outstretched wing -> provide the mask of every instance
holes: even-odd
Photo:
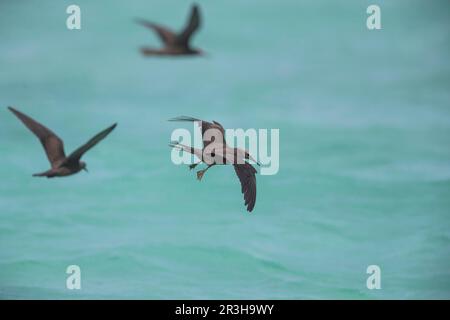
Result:
[[[251,212],[255,206],[256,198],[256,175],[257,171],[251,164],[247,163],[243,164],[234,164],[234,168],[239,179],[241,184],[241,190],[244,195],[245,204],[247,207],[247,211]]]
[[[167,46],[173,45],[178,41],[177,36],[174,32],[167,28],[157,24],[141,19],[136,19],[136,22],[156,32],[156,33],[164,44]]]
[[[107,136],[117,125],[117,123],[113,124],[113,125],[99,133],[88,141],[87,143],[77,149],[68,156],[66,162],[64,163],[76,163],[80,160],[84,153],[85,153],[93,147]]]
[[[212,129],[217,130],[220,134],[221,132],[221,136],[217,142],[222,144],[224,145],[226,144],[225,139],[225,130],[221,124],[215,121],[211,122],[204,121],[202,120],[187,116],[179,116],[181,117],[177,117],[170,119],[169,120],[169,121],[192,122],[196,122],[199,126],[201,129],[202,133],[202,137],[203,143],[205,148],[211,143],[216,141],[214,139],[210,139],[207,137],[205,137],[205,133],[209,130]],[[216,132],[211,132],[214,133]]]
[[[52,167],[56,167],[61,161],[65,159],[64,147],[63,142],[57,135],[47,128],[41,124],[26,115],[11,107],[7,108],[13,113],[23,122],[25,126],[37,136],[43,146],[49,161]]]
[[[191,11],[190,19],[189,20],[186,26],[183,31],[179,34],[178,39],[179,42],[184,45],[187,46],[190,38],[199,28],[201,23],[200,10],[198,6],[197,5],[193,5]]]

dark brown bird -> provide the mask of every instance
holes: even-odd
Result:
[[[167,56],[196,55],[200,55],[204,54],[202,50],[191,47],[190,42],[193,34],[199,29],[201,22],[199,6],[193,4],[191,11],[191,16],[185,28],[180,33],[176,33],[167,28],[157,24],[147,21],[141,19],[137,19],[136,22],[144,26],[153,30],[158,35],[164,46],[164,47],[160,49],[147,47],[141,48],[141,52],[145,55],[152,56],[156,55]]]
[[[113,125],[96,135],[85,144],[78,148],[67,157],[65,155],[63,142],[55,133],[36,121],[11,107],[7,108],[12,112],[24,123],[26,127],[36,135],[42,144],[46,153],[51,166],[49,170],[41,173],[33,174],[33,176],[52,178],[72,175],[77,173],[82,170],[87,171],[86,163],[80,160],[84,154],[102,140],[116,127],[117,123]]]
[[[195,155],[200,161],[189,166],[191,170],[203,161],[208,167],[197,172],[197,179],[201,180],[208,169],[215,165],[233,165],[241,184],[241,190],[244,195],[245,204],[249,213],[253,210],[256,200],[256,175],[257,171],[251,164],[245,161],[251,160],[259,166],[260,164],[245,150],[238,148],[232,148],[227,145],[225,139],[225,130],[221,124],[215,121],[211,122],[213,123],[190,117],[183,116],[170,119],[168,121],[196,122],[202,130],[203,149],[200,149],[184,145],[174,141],[169,146]]]

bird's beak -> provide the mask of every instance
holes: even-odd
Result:
[[[82,169],[87,172],[89,172],[87,168],[85,167]]]

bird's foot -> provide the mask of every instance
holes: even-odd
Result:
[[[205,172],[205,170],[199,170],[201,171],[197,171],[197,178],[200,182],[201,181]]]
[[[194,163],[194,164],[189,165],[189,169],[192,170],[198,165],[198,163]]]

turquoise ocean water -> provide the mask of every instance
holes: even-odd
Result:
[[[209,52],[208,58],[146,59],[137,52],[140,46],[160,45],[154,34],[132,22],[137,16],[178,28],[184,24],[191,0],[100,1],[47,1],[0,1],[0,298],[39,298],[238,299],[243,298],[308,299],[450,298],[450,7],[447,1],[374,1],[259,0],[199,1],[204,19],[203,29],[196,35],[194,43]],[[252,215],[245,211],[238,179],[231,167],[212,167],[200,184],[186,166],[172,165],[168,143],[175,125],[165,120],[182,114],[217,121],[230,128],[280,128],[280,172],[275,176],[258,176],[258,199]],[[110,136],[84,157],[90,171],[67,178],[47,180],[30,176],[49,167],[39,142],[6,108],[10,104],[49,126],[65,140],[67,153],[116,120],[120,124]],[[75,3],[81,7],[82,30],[70,31],[65,28],[66,6]],[[366,7],[374,2],[381,6],[382,30],[370,31],[366,28]],[[81,266],[82,290],[66,290],[66,267],[73,264]],[[366,289],[366,267],[373,264],[381,266],[381,290]]]

